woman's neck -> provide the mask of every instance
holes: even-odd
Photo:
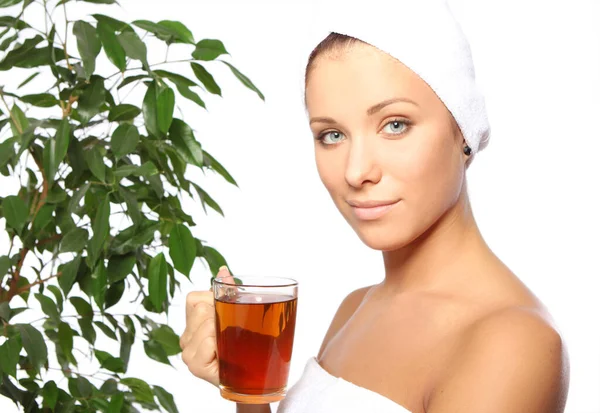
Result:
[[[472,272],[465,270],[475,265],[494,258],[482,237],[475,222],[467,196],[463,193],[456,204],[429,229],[412,243],[398,250],[383,252],[386,277],[382,285],[386,289],[397,291],[443,291],[452,288],[458,284],[463,284]]]

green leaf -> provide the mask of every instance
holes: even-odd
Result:
[[[105,296],[107,289],[107,272],[102,259],[97,265],[92,275],[92,288],[93,296],[94,300],[100,309],[103,310],[105,302]]]
[[[116,341],[117,337],[112,329],[104,323],[100,321],[94,321],[94,324],[108,337]]]
[[[43,402],[43,406],[50,409],[54,411],[59,395],[59,391],[57,386],[55,382],[52,380],[45,383],[42,392]]]
[[[13,16],[0,16],[0,27],[4,27],[11,28],[16,30],[20,30],[32,27],[27,23],[20,19],[12,17]]]
[[[173,228],[170,234],[169,241],[169,253],[176,269],[189,278],[189,275],[194,263],[196,255],[196,247],[194,239],[188,227],[183,224],[176,224]]]
[[[125,287],[125,281],[118,281],[110,286],[107,291],[106,296],[106,300],[105,309],[107,309],[118,303],[122,297],[124,293]]]
[[[33,367],[37,371],[39,371],[41,367],[47,363],[48,356],[46,343],[41,333],[34,327],[28,324],[19,324],[17,327],[20,333],[23,346]]]
[[[194,92],[187,87],[181,85],[177,85],[177,89],[180,94],[184,97],[192,101],[203,108],[207,108],[204,102],[197,93]]]
[[[15,34],[4,39],[0,45],[0,51],[4,51],[8,49],[12,44],[13,42],[19,38],[19,37],[18,33],[15,33]]]
[[[125,372],[124,365],[123,361],[117,358],[106,352],[99,350],[95,350],[95,355],[100,363],[101,368],[104,368],[110,371],[117,372],[117,373],[121,372]]]
[[[161,344],[156,341],[151,339],[144,341],[144,349],[147,356],[152,359],[159,362],[169,365],[171,364],[166,353]]]
[[[136,262],[136,258],[135,254],[129,254],[125,255],[114,255],[110,258],[107,271],[108,279],[111,284],[125,279],[128,275],[132,274]]]
[[[115,176],[119,177],[123,177],[131,175],[148,177],[159,173],[155,166],[151,161],[146,161],[142,166],[134,165],[125,165],[118,168],[114,171]]]
[[[152,258],[148,267],[149,289],[149,296],[152,303],[157,310],[161,311],[163,307],[163,304],[167,297],[167,264],[163,253],[161,253]]]
[[[150,243],[154,238],[155,232],[160,228],[160,224],[156,221],[148,220],[144,220],[138,225],[132,226],[122,231],[114,238],[111,250],[113,254],[123,255],[134,251],[143,245]]]
[[[108,117],[109,121],[113,122],[128,121],[132,120],[136,117],[141,113],[141,109],[136,106],[129,104],[122,104],[117,106],[116,106],[110,110]]]
[[[197,63],[192,62],[191,67],[194,73],[198,80],[200,80],[205,87],[208,92],[221,96],[221,90],[211,74],[201,65]]]
[[[97,260],[104,246],[105,241],[109,233],[110,202],[108,197],[106,197],[97,210],[93,224],[93,235],[88,245],[89,260],[88,265],[93,266]]]
[[[92,395],[93,391],[93,387],[89,381],[85,378],[81,376],[76,377],[78,378],[69,378],[68,388],[71,393],[74,397],[81,398],[88,398]]]
[[[60,347],[66,358],[76,365],[76,361],[72,355],[73,345],[73,331],[67,323],[61,322],[59,326],[58,333],[58,338]]]
[[[175,95],[172,89],[167,86],[163,86],[165,87],[157,88],[158,93],[156,98],[157,104],[156,103],[157,111],[157,125],[159,130],[163,135],[168,132],[172,122],[173,118],[174,107],[175,101]]]
[[[164,20],[156,23],[146,20],[137,20],[131,23],[156,35],[160,39],[168,43],[181,43],[194,44],[193,36],[190,30],[186,26],[179,22],[175,21]]]
[[[59,284],[65,296],[69,296],[68,295],[77,276],[77,275],[81,260],[80,255],[73,260],[62,267],[61,275],[59,278]]]
[[[150,403],[153,404],[154,402],[154,396],[150,387],[147,383],[139,379],[135,378],[126,378],[121,380],[121,384],[129,387],[132,391],[135,397],[138,402]]]
[[[134,194],[128,190],[121,186],[119,186],[119,193],[124,199],[126,203],[127,207],[127,212],[131,218],[134,224],[137,225],[142,221],[142,215],[139,208],[137,199],[135,194]]]
[[[25,203],[22,199],[17,196],[9,196],[3,199],[2,205],[3,215],[6,220],[7,226],[8,226],[16,230],[16,232],[20,234],[26,222],[28,214],[28,209]]]
[[[210,61],[215,59],[219,56],[228,53],[223,44],[220,40],[212,39],[205,39],[198,42],[194,51],[192,54],[192,57],[197,60]]]
[[[137,127],[131,124],[125,123],[119,126],[113,133],[111,137],[111,148],[116,158],[118,159],[132,152],[136,149],[140,136]]]
[[[169,413],[179,413],[174,399],[173,395],[160,386],[153,386],[154,393],[163,408]]]
[[[135,332],[130,330],[127,334],[123,329],[119,329],[120,341],[121,343],[120,348],[120,352],[119,357],[123,362],[123,366],[124,372],[126,372],[130,358],[131,350],[133,344],[135,339]]]
[[[205,211],[206,212],[205,204],[212,208],[214,210],[221,215],[224,216],[224,214],[221,208],[215,200],[206,192],[200,187],[194,183],[192,183],[200,199],[202,204]]]
[[[165,85],[160,85],[153,81],[148,86],[144,99],[142,109],[146,128],[150,134],[159,137],[164,135],[169,129],[173,118],[174,104],[174,93],[172,89]]]
[[[69,301],[75,308],[78,314],[83,317],[90,316],[94,315],[93,314],[93,310],[91,305],[84,299],[80,297],[70,297]]]
[[[39,72],[35,72],[29,76],[22,82],[18,85],[17,89],[19,89],[24,86],[26,85],[34,79],[41,73]]]
[[[96,337],[96,333],[93,327],[92,322],[92,316],[89,316],[78,319],[78,323],[80,327],[83,338],[88,341],[91,345],[95,344]]]
[[[237,182],[234,179],[224,167],[211,155],[207,152],[203,150],[203,158],[206,166],[213,170],[219,174],[228,182],[236,186],[237,186]]]
[[[253,91],[257,93],[257,94],[263,101],[265,100],[264,96],[260,90],[253,84],[249,78],[239,71],[239,70],[229,63],[225,61],[221,61],[227,65],[238,80],[248,88]]]
[[[24,0],[0,0],[0,8],[6,8],[20,3]]]
[[[109,406],[107,413],[121,413],[124,404],[124,400],[125,398],[124,393],[119,392],[111,397],[110,403]]]
[[[69,202],[67,210],[69,214],[71,214],[75,213],[79,206],[81,199],[84,197],[90,186],[90,183],[88,182],[78,189],[74,194]]]
[[[57,129],[54,139],[56,143],[55,148],[55,159],[58,165],[63,161],[66,155],[68,150],[71,133],[71,127],[67,118],[63,118],[60,123],[59,127]]]
[[[147,49],[144,43],[134,31],[124,31],[116,37],[123,48],[127,57],[129,57],[132,59],[141,61],[146,68],[148,66],[147,57]]]
[[[41,207],[36,216],[33,223],[33,229],[37,232],[45,228],[52,220],[52,215],[54,211],[55,207],[54,205],[46,204]]]
[[[17,378],[17,366],[19,362],[19,355],[22,348],[21,340],[17,337],[7,339],[0,347],[0,372],[4,372],[6,374]]]
[[[125,51],[118,39],[116,34],[110,24],[100,20],[97,25],[96,30],[105,52],[110,61],[115,65],[120,72],[124,72],[126,68],[126,58]]]
[[[52,185],[58,168],[58,165],[55,158],[56,150],[56,140],[50,138],[46,140],[43,153],[43,165],[45,174],[49,185]]]
[[[57,309],[57,305],[51,298],[39,293],[34,294],[35,298],[39,301],[43,312],[48,315],[50,319],[56,323],[60,323],[60,315]]]
[[[102,385],[100,389],[100,392],[106,395],[113,395],[117,393],[118,389],[118,384],[116,380],[112,379],[107,379]]]
[[[35,106],[47,108],[60,104],[57,98],[51,94],[47,93],[41,93],[39,94],[32,94],[23,96],[19,99],[24,102]]]
[[[169,131],[169,137],[175,147],[185,161],[196,166],[201,167],[203,164],[203,152],[200,144],[196,139],[190,126],[181,120],[174,118]]]
[[[104,159],[100,152],[96,146],[84,151],[84,157],[89,169],[96,178],[103,182],[105,179],[105,169]]]
[[[11,110],[11,126],[12,132],[14,136],[21,135],[25,131],[26,131],[30,124],[29,121],[20,107],[16,104],[14,104]]]
[[[93,14],[92,16],[100,23],[101,23],[109,28],[114,32],[119,32],[132,28],[128,24],[124,22],[105,15],[99,14]]]
[[[156,100],[157,93],[156,90],[157,86],[155,81],[152,81],[148,86],[143,102],[142,110],[146,128],[149,134],[159,137],[161,134],[158,125],[157,98]]]
[[[207,263],[208,263],[213,276],[216,276],[221,266],[227,265],[227,263],[223,256],[215,249],[211,247],[207,246],[203,246],[201,252],[201,256],[206,259]]]
[[[102,4],[114,4],[118,2],[115,0],[82,0],[89,3]]]
[[[162,325],[157,328],[153,329],[150,333],[150,338],[160,343],[163,348],[168,356],[173,356],[178,354],[182,351],[179,344],[180,337],[172,330],[172,328],[166,325]]]
[[[11,159],[11,158],[15,156],[14,144],[13,140],[9,139],[0,144],[0,169],[4,168]]]
[[[86,245],[88,241],[88,233],[86,229],[80,228],[74,228],[65,235],[61,241],[60,248],[60,252],[78,252],[82,250]]]
[[[16,47],[8,53],[0,63],[0,71],[10,69],[14,66],[22,66],[35,51],[35,47],[44,40],[42,36],[37,35],[32,38],[26,39],[20,46]]]
[[[176,85],[180,85],[188,87],[199,86],[195,82],[179,74],[163,70],[158,69],[153,71],[154,74],[160,76],[161,78],[165,78],[170,80]]]
[[[63,310],[63,297],[61,291],[57,286],[53,285],[50,285],[46,287],[46,288],[51,291],[51,292],[54,296],[55,297],[58,310],[61,313]]]
[[[87,84],[78,100],[77,106],[77,110],[80,120],[83,125],[87,124],[94,116],[100,113],[102,105],[105,103],[107,95],[104,85],[104,79],[99,76],[92,76],[89,84]]]
[[[12,265],[10,258],[7,256],[0,256],[0,279],[5,275],[7,274]]]
[[[95,71],[95,64],[96,58],[100,52],[102,45],[94,27],[85,21],[76,21],[73,26],[73,33],[76,37],[78,50],[82,60],[86,75],[88,80]]]
[[[117,88],[118,90],[129,84],[133,82],[140,81],[140,80],[148,77],[148,75],[146,74],[142,74],[140,75],[130,76],[125,78],[119,85]]]

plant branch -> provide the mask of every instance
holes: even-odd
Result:
[[[15,271],[11,279],[10,284],[9,290],[7,294],[6,300],[2,300],[8,302],[14,297],[14,296],[18,294],[18,284],[20,277],[21,270],[26,256],[29,251],[29,249],[25,247],[22,247],[19,260],[15,269]]]
[[[65,35],[63,45],[63,49],[65,56],[67,67],[70,70],[72,70],[72,66],[70,64],[69,60],[69,56],[67,52],[67,48],[68,28],[68,22],[66,7],[66,3],[67,2],[63,3],[63,9],[65,21]],[[65,117],[64,115],[63,113],[63,117]]]

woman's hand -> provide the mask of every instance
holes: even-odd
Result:
[[[219,383],[219,365],[217,357],[214,298],[213,292],[209,290],[188,293],[186,304],[186,328],[180,339],[180,345],[183,351],[182,358],[192,374],[218,387]],[[217,274],[217,278],[233,278],[226,267],[222,267]]]

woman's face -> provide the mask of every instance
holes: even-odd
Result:
[[[397,60],[369,45],[357,43],[346,49],[318,56],[308,76],[306,90],[306,99],[311,129],[315,138],[316,163],[320,177],[337,207],[365,244],[377,250],[389,251],[403,247],[419,237],[457,203],[463,186],[466,157],[463,153],[463,138],[451,114],[428,85],[413,72]]]

